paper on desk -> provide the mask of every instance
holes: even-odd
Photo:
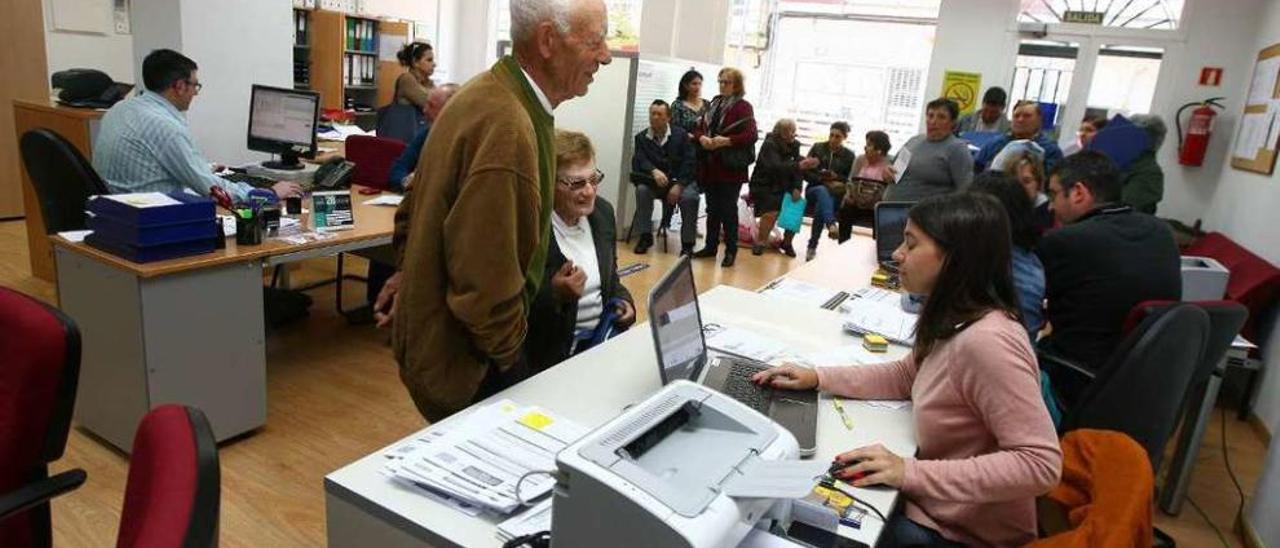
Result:
[[[92,233],[92,230],[75,230],[60,232],[57,234],[72,243],[82,243],[86,236]]]
[[[279,237],[279,240],[295,245],[299,245],[329,239],[336,236],[331,233],[313,232],[304,232],[299,234]]]
[[[444,494],[450,497],[508,515],[520,505],[515,488],[521,477],[530,472],[554,470],[556,453],[586,433],[587,429],[538,407],[520,406],[509,400],[504,400],[476,410],[457,421],[443,435],[420,440],[415,448],[403,451],[403,457],[389,462],[396,477]],[[526,476],[518,496],[526,501],[548,494],[555,481],[543,473]]]
[[[809,283],[788,278],[780,278],[761,289],[760,293],[794,300],[807,306],[822,307],[836,298],[841,292],[817,286]]]
[[[782,342],[740,327],[733,327],[715,323],[706,323],[703,328],[706,346],[710,348],[725,353],[765,363],[774,363],[790,357],[790,348]]]
[[[322,131],[317,133],[317,137],[328,140],[333,141],[345,142],[347,138],[353,135],[373,135],[373,132],[365,131],[358,126],[354,125],[338,124],[334,124],[331,130]]]
[[[738,468],[737,475],[731,477],[725,482],[723,491],[725,495],[737,498],[762,498],[791,499],[802,498],[808,495],[827,470],[829,463],[818,459],[810,460],[768,460],[752,458]]]
[[[1231,345],[1233,348],[1248,349],[1257,349],[1257,346],[1240,335],[1237,334]]]
[[[910,346],[913,342],[918,315],[906,312],[901,307],[899,294],[893,293],[892,299],[882,294],[872,294],[866,297],[852,298],[840,309],[845,318],[844,330],[860,334],[873,333],[881,335],[890,341],[901,345]]]
[[[104,198],[123,203],[138,208],[147,208],[180,205],[182,203],[163,193],[157,192],[145,192],[139,193],[108,195],[101,196]]]
[[[895,183],[900,181],[908,168],[912,155],[911,150],[902,147],[899,151],[892,166],[895,172]]]
[[[798,357],[801,364],[813,367],[831,367],[859,365],[880,363],[891,360],[883,354],[873,354],[860,344],[851,344],[810,352],[803,353]]]
[[[534,534],[543,531],[550,531],[552,522],[552,497],[547,499],[519,513],[513,517],[497,525],[497,535],[499,539],[505,542],[518,537]]]
[[[852,404],[873,408],[892,410],[899,410],[908,408],[912,405],[910,400],[846,400]]]
[[[364,201],[364,205],[387,206],[399,206],[404,198],[404,196],[399,194],[384,194],[372,199]]]

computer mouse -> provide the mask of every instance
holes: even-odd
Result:
[[[834,460],[828,470],[828,474],[835,478],[838,472],[862,462],[862,459],[857,459],[842,463]],[[855,481],[861,479],[869,475],[866,471],[856,473],[849,477],[839,476],[839,479],[846,481]]]

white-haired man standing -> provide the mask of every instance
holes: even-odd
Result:
[[[403,202],[396,236],[405,243],[399,255],[402,273],[393,302],[393,345],[401,377],[420,412],[430,421],[439,420],[524,378],[527,371],[519,358],[527,330],[527,312],[541,282],[548,247],[555,180],[553,109],[563,101],[585,94],[596,70],[611,59],[606,43],[607,13],[602,0],[510,0],[513,53],[461,88],[434,124],[422,155],[428,158],[415,174],[412,199]]]

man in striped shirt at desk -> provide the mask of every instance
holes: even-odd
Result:
[[[112,193],[169,192],[189,189],[203,196],[209,196],[213,186],[223,187],[234,199],[243,199],[252,187],[246,184],[228,181],[214,175],[211,165],[197,151],[184,114],[202,87],[196,76],[197,64],[174,50],[161,49],[151,52],[145,59],[142,66],[145,91],[112,107],[103,117],[99,134],[93,147],[93,165]],[[302,194],[300,186],[292,182],[278,182],[271,188],[280,198]]]

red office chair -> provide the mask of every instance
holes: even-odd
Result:
[[[75,469],[49,477],[47,465],[61,457],[66,444],[76,392],[80,362],[80,336],[76,325],[63,313],[32,298],[0,286],[0,387],[0,547],[51,546],[51,527],[48,500],[81,486],[87,476],[83,470]]]
[[[220,496],[220,471],[216,444],[209,424],[203,413],[196,408],[169,404],[157,407],[144,416],[134,440],[117,544],[119,548],[208,547],[217,545]]]
[[[389,190],[389,174],[393,165],[406,148],[406,144],[398,140],[384,137],[353,135],[345,141],[345,158],[356,165],[352,183],[383,190]]]

